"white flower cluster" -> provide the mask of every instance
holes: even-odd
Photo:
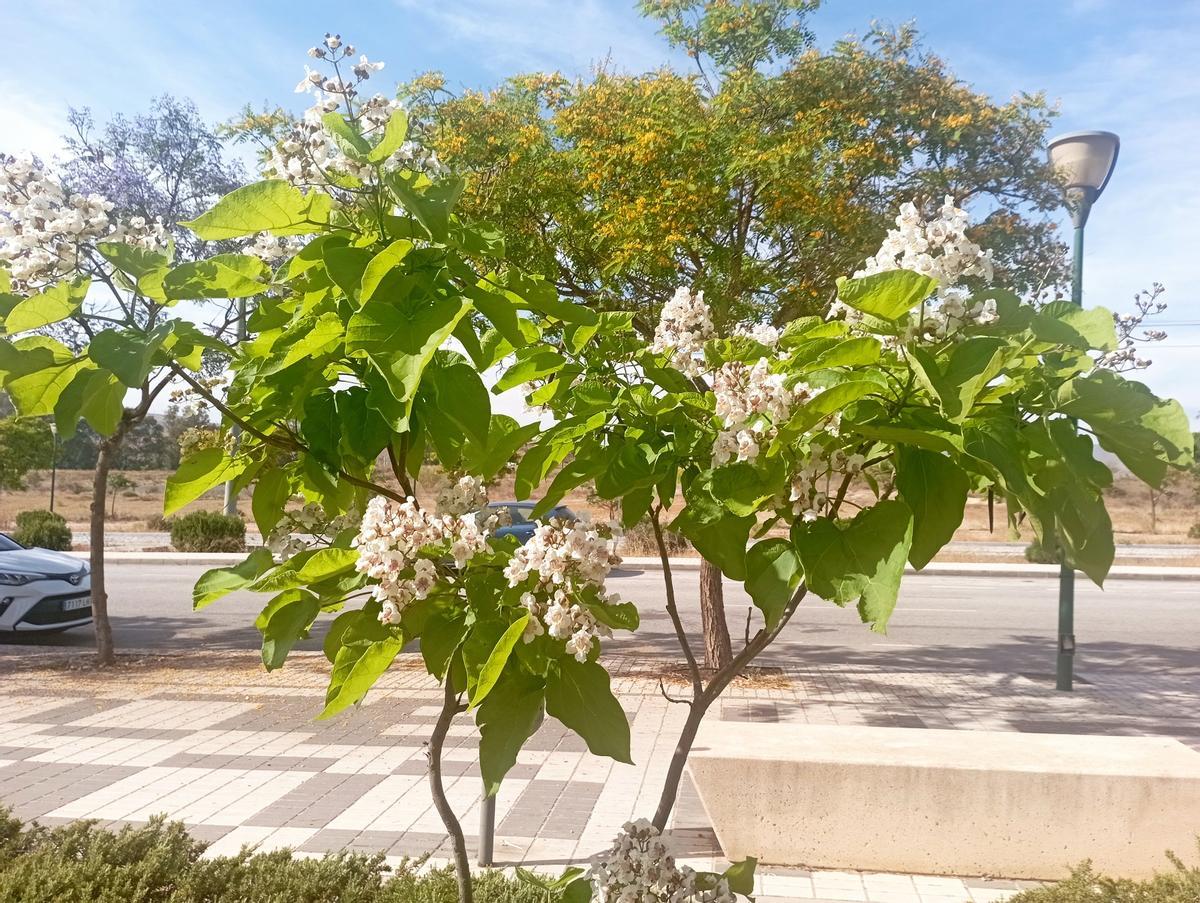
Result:
[[[921,337],[944,338],[955,334],[965,327],[975,325],[987,325],[996,321],[998,316],[995,300],[990,298],[975,301],[965,287],[957,286],[939,291],[937,298],[926,305],[923,316],[917,312],[912,313],[904,331],[905,340]]]
[[[267,232],[257,233],[253,239],[248,240],[244,248],[245,253],[259,258],[269,265],[274,266],[284,259],[293,255],[306,244],[304,238],[297,236],[274,236]]]
[[[904,331],[904,340],[923,337],[942,338],[953,335],[966,326],[990,324],[997,319],[996,305],[993,299],[973,300],[968,289],[961,284],[965,278],[974,277],[990,284],[994,273],[992,254],[970,240],[965,233],[969,220],[965,211],[955,206],[952,197],[946,196],[937,218],[926,221],[913,203],[905,203],[896,219],[897,228],[889,230],[877,254],[867,259],[865,268],[856,272],[854,278],[900,269],[913,271],[935,278],[938,283],[935,299],[925,304],[921,312],[911,314]],[[838,300],[831,307],[828,317],[844,316],[848,322],[860,322],[863,314]]]
[[[136,247],[155,252],[163,251],[168,247],[170,239],[169,233],[161,217],[155,217],[152,221],[140,216],[132,216],[126,224],[117,224],[108,240],[119,240]]]
[[[758,323],[748,327],[739,325],[734,329],[734,335],[751,339],[772,349],[778,344],[781,334],[780,330],[768,324]]]
[[[608,572],[620,562],[620,558],[610,552],[611,531],[582,521],[568,522],[554,517],[537,527],[533,535],[514,555],[504,572],[511,587],[518,587],[533,578],[533,587],[521,595],[521,604],[532,613],[524,637],[526,643],[548,631],[551,637],[566,640],[566,650],[580,661],[585,661],[596,637],[612,636],[609,628],[595,619],[591,612],[579,599],[582,594],[602,594]],[[615,595],[606,600],[611,603],[618,601]]]
[[[814,445],[798,472],[793,476],[789,498],[792,514],[806,522],[814,521],[827,512],[830,501],[828,494],[829,478],[833,475],[856,475],[863,470],[866,460],[862,454],[856,453],[848,455],[840,448],[828,452],[822,447]],[[825,481],[824,489],[820,484],[824,477]]]
[[[659,832],[648,820],[641,819],[625,824],[610,849],[594,858],[588,876],[601,903],[732,903],[737,898],[723,878],[708,879],[687,866],[678,866],[659,837]]]
[[[285,511],[273,530],[265,539],[265,545],[276,557],[285,560],[302,551],[327,545],[328,539],[354,526],[360,520],[357,512],[349,512],[330,518],[321,505],[310,502],[297,511]]]
[[[368,504],[355,544],[359,552],[356,569],[378,583],[372,594],[383,604],[379,619],[386,624],[398,623],[402,610],[413,601],[426,598],[437,581],[439,562],[450,556],[458,568],[462,568],[478,553],[487,549],[486,535],[475,518],[444,514],[431,514],[419,507],[411,496],[402,503],[383,497],[375,497]]]
[[[698,376],[702,371],[702,354],[705,341],[713,337],[715,333],[710,311],[703,298],[703,291],[693,295],[686,287],[680,286],[672,298],[663,306],[650,349],[654,354],[671,353],[671,366],[689,376]]]
[[[970,219],[964,210],[955,206],[952,197],[946,196],[937,218],[926,221],[913,203],[904,203],[895,221],[898,228],[890,230],[876,255],[867,259],[865,268],[855,273],[854,278],[897,269],[911,270],[938,279],[939,291],[959,284],[965,277],[977,277],[990,283],[993,276],[993,263],[991,250],[985,251],[964,235]]]
[[[115,226],[109,214],[114,204],[99,195],[69,194],[57,179],[50,175],[39,161],[28,155],[17,157],[0,155],[0,259],[6,263],[19,290],[31,289],[77,271],[84,243],[109,236]]]
[[[487,503],[487,492],[481,481],[471,475],[465,475],[455,479],[449,478],[439,488],[436,503],[437,511],[444,514],[459,515],[481,511]]]
[[[769,442],[776,434],[778,427],[788,420],[795,405],[815,397],[821,390],[802,383],[788,389],[784,374],[771,372],[767,358],[761,358],[752,367],[738,361],[726,362],[717,372],[714,379],[715,411],[722,424],[713,448],[713,463],[719,466],[735,458],[739,461],[750,461],[758,458],[763,442]]]
[[[343,44],[339,35],[327,35],[323,44],[309,50],[309,56],[336,64],[344,60],[352,72],[352,80],[344,79],[337,67],[331,78],[305,65],[305,75],[295,88],[296,93],[313,93],[316,101],[292,131],[273,149],[263,174],[285,179],[298,186],[336,185],[340,177],[349,176],[365,182],[375,177],[374,165],[357,162],[345,154],[337,139],[324,127],[323,116],[340,109],[353,111],[353,118],[364,136],[372,138],[381,134],[394,112],[403,106],[379,93],[365,100],[359,100],[359,87],[374,74],[384,68],[384,62],[370,62],[364,54],[356,64],[346,59],[355,53],[353,45]],[[410,169],[424,172],[433,177],[443,174],[445,170],[434,152],[429,152],[413,141],[407,141],[381,165],[385,170]]]

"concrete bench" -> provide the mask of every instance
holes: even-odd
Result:
[[[1200,825],[1200,754],[1173,739],[709,721],[700,732],[689,761],[690,771],[725,855],[734,860],[751,854],[768,864],[904,872],[1048,879],[1065,877],[1070,867],[1087,858],[1107,874],[1140,878],[1168,866],[1163,851],[1171,849],[1192,861]]]

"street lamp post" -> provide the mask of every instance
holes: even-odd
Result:
[[[234,483],[231,479],[224,484],[223,513],[229,516],[237,516],[237,495],[234,489]],[[247,307],[245,298],[239,298],[238,303],[237,340],[242,343],[246,338],[247,332]],[[231,430],[235,451],[240,441],[241,427],[233,423]]]
[[[51,482],[49,504],[49,509],[52,514],[55,506],[56,484],[57,454],[57,424],[51,419],[49,426],[52,436],[52,465]]]
[[[1115,133],[1104,131],[1081,131],[1061,135],[1051,140],[1048,146],[1049,163],[1065,181],[1066,195],[1074,229],[1072,261],[1072,303],[1082,308],[1082,282],[1084,231],[1091,209],[1110,179],[1118,157],[1120,141]],[[1074,569],[1064,562],[1060,567],[1057,665],[1056,670],[1056,688],[1061,691],[1073,690],[1073,658],[1075,650],[1074,621]]]

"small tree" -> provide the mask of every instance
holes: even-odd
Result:
[[[46,421],[9,416],[0,418],[0,490],[21,490],[25,488],[24,477],[32,470],[50,466],[53,452],[53,437]]]
[[[0,279],[0,315],[5,338],[0,340],[0,380],[24,416],[54,415],[64,441],[70,443],[82,417],[96,432],[90,528],[91,591],[100,666],[114,662],[104,569],[104,541],[108,478],[127,438],[142,427],[154,403],[174,376],[160,365],[168,347],[199,371],[204,347],[214,341],[188,320],[170,318],[169,308],[181,300],[238,299],[266,288],[254,282],[254,272],[232,273],[220,288],[194,291],[195,273],[174,265],[177,250],[194,255],[204,248],[178,222],[199,212],[238,182],[239,171],[222,163],[219,144],[190,103],[160,97],[150,114],[130,121],[119,116],[97,135],[86,110],[70,113],[75,135],[66,142],[72,156],[56,174],[32,157],[0,157],[0,263],[8,264]],[[208,334],[222,335],[236,318],[227,304]],[[91,442],[80,442],[78,451],[90,452]]]
[[[756,0],[734,4],[687,0],[645,0],[639,10],[660,23],[666,40],[694,61],[692,72],[663,67],[631,75],[601,65],[592,77],[575,82],[553,73],[515,75],[493,90],[451,93],[440,76],[430,73],[408,86],[415,116],[428,126],[431,144],[448,164],[469,175],[462,210],[495,222],[507,236],[510,259],[551,279],[560,293],[595,308],[636,311],[634,326],[648,339],[661,306],[680,282],[707,294],[715,327],[725,333],[739,323],[785,323],[801,315],[823,313],[833,299],[834,281],[874,250],[900,204],[914,199],[932,214],[944,196],[991,211],[972,236],[992,251],[1006,285],[1031,295],[1050,291],[1065,278],[1065,250],[1047,214],[1060,205],[1061,192],[1040,148],[1053,113],[1041,94],[1021,94],[1002,104],[966,86],[937,55],[921,45],[914,28],[873,29],[860,40],[844,39],[818,50],[810,19],[819,4],[805,0]],[[705,667],[727,666],[733,657],[719,569],[704,556],[700,575]],[[267,128],[275,119],[258,116],[247,123]]]
[[[991,257],[965,235],[966,215],[948,200],[931,223],[907,205],[883,248],[854,278],[838,280],[834,318],[799,317],[777,328],[720,329],[702,299],[682,286],[645,336],[632,312],[598,311],[563,298],[551,284],[507,260],[501,234],[455,207],[463,185],[408,135],[407,116],[392,100],[361,95],[377,66],[332,35],[312,52],[333,74],[308,73],[301,86],[317,93],[314,110],[272,154],[273,178],[235,191],[190,224],[201,239],[238,239],[266,231],[256,250],[284,247],[265,271],[248,250],[168,270],[202,295],[250,281],[271,287],[250,323],[250,341],[221,351],[233,376],[223,394],[199,377],[179,344],[155,346],[154,355],[241,431],[241,440],[193,451],[167,484],[167,514],[226,480],[253,486],[252,514],[264,536],[286,523],[293,534],[277,561],[267,548],[203,576],[193,591],[197,609],[243,587],[269,596],[258,618],[264,666],[276,669],[322,614],[335,614],[323,647],[332,667],[322,718],[358,703],[406,645],[413,642],[444,696],[429,742],[431,794],[452,842],[461,900],[472,900],[465,837],[443,788],[442,751],[453,717],[471,711],[480,732],[479,765],[491,795],[547,714],[579,734],[593,753],[630,761],[630,729],[603,663],[603,638],[639,626],[637,608],[605,593],[612,564],[605,527],[550,521],[525,545],[495,535],[483,507],[486,485],[516,459],[516,493],[549,512],[570,489],[591,483],[602,498],[619,501],[626,525],[649,517],[663,564],[663,599],[691,679],[689,709],[653,821],[634,824],[587,877],[571,872],[554,887],[581,901],[597,886],[605,898],[726,900],[752,890],[752,860],[713,876],[676,868],[655,836],[667,823],[691,744],[707,710],[737,674],[773,643],[809,594],[857,608],[863,621],[882,632],[895,606],[906,561],[922,568],[955,531],[971,492],[996,492],[1034,525],[1040,542],[1101,583],[1113,559],[1112,531],[1101,493],[1112,474],[1093,454],[1099,443],[1150,484],[1191,463],[1192,439],[1182,408],[1095,364],[1095,355],[1117,347],[1110,313],[1060,303],[1036,310],[991,282]],[[759,623],[729,664],[705,675],[681,620],[663,531],[668,522],[752,598]],[[518,387],[556,416],[547,429],[493,413],[481,373],[506,364],[493,392]],[[431,508],[413,489],[428,456],[453,475]],[[296,494],[309,500],[299,513],[288,509]]]
[[[134,489],[137,484],[124,474],[118,473],[111,476],[109,480],[109,486],[111,497],[111,502],[109,516],[114,519],[116,518],[116,503],[117,497],[120,492]]]

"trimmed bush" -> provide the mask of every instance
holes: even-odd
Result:
[[[331,854],[319,859],[295,858],[289,850],[257,854],[247,850],[233,856],[201,859],[206,845],[190,837],[182,824],[153,819],[145,826],[124,828],[116,833],[96,828],[95,823],[79,822],[57,828],[26,827],[0,807],[0,900],[27,903],[59,903],[63,901],[106,903],[376,903],[457,903],[457,886],[452,870],[442,869],[417,875],[420,859],[388,869],[382,853],[371,856],[347,853]],[[553,903],[544,891],[492,872],[475,876],[476,899],[481,903]]]
[[[245,552],[245,524],[239,517],[206,511],[196,511],[174,519],[170,525],[171,544],[176,550],[184,552]]]
[[[45,510],[33,510],[18,513],[15,520],[15,529],[12,535],[17,542],[26,547],[38,547],[52,550],[67,551],[71,549],[72,534],[64,518],[59,514]]]
[[[1010,898],[1008,903],[1195,903],[1200,900],[1200,868],[1188,867],[1175,855],[1167,853],[1167,857],[1174,868],[1145,881],[1107,878],[1096,874],[1088,862],[1073,871],[1071,878],[1053,885],[1020,893]]]
[[[1189,530],[1188,534],[1189,538],[1200,539],[1200,522],[1196,522]]]

